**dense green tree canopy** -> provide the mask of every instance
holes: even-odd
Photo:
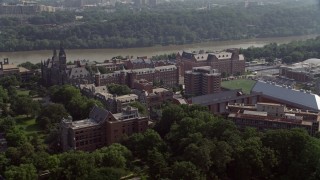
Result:
[[[256,6],[245,8],[243,4],[237,4],[229,3],[223,6],[218,6],[203,10],[198,10],[194,7],[183,7],[182,3],[173,7],[169,5],[150,10],[144,9],[138,11],[127,8],[124,10],[119,9],[114,13],[109,13],[103,9],[89,10],[75,13],[71,12],[43,13],[28,19],[29,23],[21,24],[17,18],[0,18],[0,24],[7,25],[1,28],[0,41],[0,51],[7,51],[49,49],[59,46],[60,41],[63,40],[65,48],[117,48],[140,47],[159,45],[182,44],[215,40],[219,40],[242,39],[256,37],[268,37],[287,36],[319,33],[319,18],[320,12],[317,6],[305,4],[295,5],[291,3],[271,4],[266,4],[263,6]],[[83,19],[81,22],[73,20],[75,15],[82,15]],[[207,6],[206,2],[203,6]]]

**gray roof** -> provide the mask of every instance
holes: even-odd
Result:
[[[310,93],[310,92],[301,91],[288,88],[261,81],[257,81],[252,90],[252,92],[260,92],[265,96],[286,102],[287,103],[291,104],[303,109],[314,110],[319,111],[320,109],[320,98],[318,95]]]
[[[95,106],[94,106],[89,115],[89,118],[94,120],[95,122],[99,123],[107,119],[108,115],[109,115],[109,111],[106,110],[102,108]]]
[[[68,76],[72,79],[79,78],[81,78],[89,76],[89,72],[85,69],[87,68],[81,67],[76,67],[78,68],[72,68],[70,71],[70,75]]]
[[[242,90],[241,89],[237,89],[235,90],[225,91],[218,93],[211,94],[194,97],[191,98],[192,104],[195,104],[206,105],[223,101],[227,101],[235,98],[240,94],[238,93],[242,94]]]

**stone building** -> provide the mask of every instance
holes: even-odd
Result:
[[[43,82],[46,86],[57,85],[71,84],[75,85],[92,83],[93,82],[93,78],[92,77],[85,67],[79,65],[79,63],[75,62],[75,63],[71,65],[67,64],[67,59],[66,54],[63,47],[60,47],[60,50],[58,55],[56,50],[53,51],[53,56],[52,58],[47,60],[48,61],[41,62],[41,73]]]
[[[98,107],[94,107],[91,111],[89,116],[87,119],[76,121],[72,121],[72,118],[67,119],[63,119],[60,124],[60,138],[61,146],[63,151],[72,150],[93,151],[104,146],[117,142],[125,135],[132,135],[133,133],[137,133],[144,132],[148,127],[148,118],[141,116],[136,108],[129,107],[123,108],[122,113],[113,114],[106,110]]]
[[[179,68],[180,72],[180,76],[184,76],[184,72],[192,70],[193,67],[205,66],[209,66],[213,68],[213,69],[217,69],[222,75],[224,78],[224,76],[233,75],[239,75],[244,73],[245,71],[245,60],[243,55],[239,54],[239,50],[237,49],[228,49],[227,51],[210,53],[198,52],[200,53],[193,52],[189,52],[183,51],[182,53],[178,53],[177,56],[177,65]]]

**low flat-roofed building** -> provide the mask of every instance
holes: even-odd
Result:
[[[261,93],[253,93],[248,95],[243,93],[242,93],[241,89],[237,89],[235,90],[225,91],[218,93],[210,94],[201,96],[193,97],[188,100],[190,104],[197,104],[202,105],[208,107],[209,111],[214,114],[223,114],[227,113],[227,109],[226,108],[229,102],[230,103],[240,103],[251,104],[255,104],[260,101],[259,100]]]
[[[0,77],[3,77],[13,75],[18,75],[20,76],[22,80],[28,80],[31,75],[33,75],[33,72],[23,67],[19,67],[15,64],[10,64],[8,58],[4,58],[4,61],[2,62],[0,62]]]
[[[282,86],[278,85],[274,83],[261,81],[257,81],[251,91],[251,92],[258,93],[262,93],[261,95],[260,102],[266,102],[284,104],[289,107],[315,111],[320,111],[320,98],[318,95],[314,94],[309,91],[292,89],[292,87]]]
[[[275,129],[281,129],[302,128],[306,129],[310,135],[315,135],[319,130],[319,122],[320,118],[318,112],[314,112],[306,111],[299,109],[295,109],[287,108],[285,105],[272,103],[258,103],[254,105],[248,105],[236,103],[228,104],[228,109],[229,113],[228,118],[232,120],[238,127],[242,129],[246,127],[254,127],[260,130]]]

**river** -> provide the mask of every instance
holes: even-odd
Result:
[[[149,47],[139,48],[117,49],[66,49],[67,60],[70,61],[81,59],[86,59],[86,60],[102,62],[103,61],[119,55],[124,56],[146,56],[150,57],[156,55],[166,54],[171,53],[176,53],[183,50],[212,50],[210,51],[222,50],[230,48],[247,48],[252,46],[257,47],[261,47],[267,44],[272,43],[276,43],[280,44],[287,43],[293,41],[300,40],[304,40],[314,38],[318,35],[306,35],[304,36],[293,36],[289,37],[269,38],[260,38],[244,40],[220,41],[190,44],[182,45],[160,46]],[[42,60],[46,60],[52,56],[52,50],[42,50],[40,51],[31,51],[9,52],[0,52],[0,60],[5,58],[9,58],[10,63],[15,63],[19,64],[28,61],[33,63],[37,63]]]

